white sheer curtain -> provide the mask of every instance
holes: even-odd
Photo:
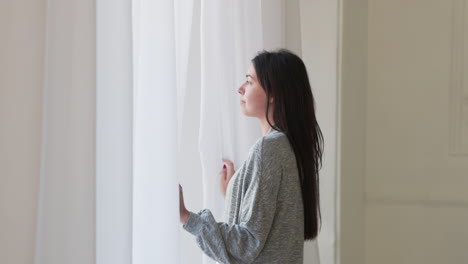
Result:
[[[223,204],[224,200],[220,194],[218,174],[223,164],[221,158],[228,158],[238,165],[242,162],[249,148],[261,134],[260,128],[256,120],[244,117],[239,112],[239,96],[236,90],[245,79],[245,73],[251,59],[257,51],[262,50],[262,30],[261,1],[230,1],[202,0],[200,32],[201,42],[201,96],[200,131],[199,146],[203,172],[204,198],[204,206],[211,209],[216,219],[222,221]]]
[[[218,220],[222,221],[223,202],[219,192],[217,175],[222,166],[221,157],[232,159],[237,167],[242,163],[249,148],[261,134],[258,121],[241,115],[239,111],[237,88],[243,82],[246,68],[257,51],[284,46],[284,0],[261,1],[169,0],[152,1],[148,0],[47,0],[47,31],[45,57],[43,127],[35,264],[88,263],[138,264],[149,263],[179,263],[178,232],[182,232],[178,221],[177,153],[184,116],[185,90],[194,86],[186,82],[193,67],[199,67],[201,84],[199,142],[202,175],[190,175],[203,181],[203,206],[211,209]],[[200,30],[199,63],[188,63],[195,28]],[[195,13],[200,14],[200,25],[194,28],[192,17]],[[193,12],[196,7],[201,8],[200,12]],[[204,263],[212,262],[205,257]],[[315,242],[312,249],[317,251]]]
[[[47,30],[45,56],[43,130],[35,264],[92,263],[178,263],[178,191],[176,177],[176,138],[177,126],[174,24],[174,1],[88,0],[48,0],[47,5]]]
[[[133,180],[132,176],[133,164],[133,111],[132,32],[131,14],[132,6],[131,0],[97,0],[96,5],[96,134],[96,185],[95,190],[96,194],[96,264],[103,264],[111,263],[120,264],[132,263],[132,210],[133,193],[132,188]]]
[[[74,263],[178,263],[178,194],[176,165],[178,105],[183,106],[183,87],[176,90],[176,54],[178,59],[177,68],[185,69],[188,45],[187,36],[190,32],[190,20],[179,19],[176,42],[174,1],[120,0],[116,1],[102,0],[75,1],[49,0],[47,4],[47,35],[45,68],[42,157],[39,194],[35,264]],[[187,5],[183,1],[178,5],[179,17],[185,17]],[[183,79],[184,72],[180,71],[177,79]]]
[[[170,0],[159,1],[147,0],[134,0],[134,7],[134,85],[134,128],[133,221],[133,263],[137,264],[150,263],[178,263],[178,232],[180,231],[177,174],[177,141],[178,113],[177,98],[184,98],[178,96],[177,85],[177,68],[184,68],[183,64],[185,60],[181,55],[177,57],[180,63],[176,65],[176,36],[180,39],[184,39],[185,34],[176,35],[174,1]],[[177,24],[181,29],[185,25]]]

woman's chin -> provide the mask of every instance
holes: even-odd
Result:
[[[240,113],[246,116],[249,116],[247,112],[245,110],[243,106],[241,106],[240,109]]]

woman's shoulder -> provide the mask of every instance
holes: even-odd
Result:
[[[287,137],[282,131],[272,130],[271,132],[264,136],[258,139],[253,146],[251,150],[252,158],[267,159],[272,159],[276,160],[279,158],[283,158],[292,154],[293,154],[292,149],[290,145]]]
[[[266,135],[262,138],[262,146],[265,150],[276,151],[288,151],[290,150],[290,146],[289,141],[285,133],[281,131],[272,129],[271,132]]]

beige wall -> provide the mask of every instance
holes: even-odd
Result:
[[[20,0],[22,1],[0,1],[0,8],[0,162],[0,263],[16,264],[29,263],[33,261],[36,210],[36,197],[38,189],[40,139],[41,135],[41,105],[43,57],[45,22],[45,1]]]
[[[450,117],[458,114],[451,111],[453,84],[463,80],[463,76],[452,75],[452,49],[459,41],[455,37],[464,35],[467,30],[454,30],[454,3],[461,1],[419,0],[394,0],[390,1],[369,1],[368,70],[366,152],[366,263],[468,263],[468,254],[465,249],[468,245],[468,156],[454,156],[450,149],[451,130],[462,130],[466,123],[459,127],[449,123]],[[462,57],[461,51],[456,57]],[[461,14],[468,14],[468,9]]]
[[[340,230],[341,242],[339,246],[339,264],[364,264],[365,258],[365,168],[366,125],[366,119],[367,63],[367,0],[361,0],[349,1],[341,0],[340,8],[341,16],[341,36],[339,65],[339,103],[340,107],[339,140],[340,155],[339,159],[340,191]]]
[[[468,3],[464,0],[445,1],[435,0],[392,0],[364,1],[350,3],[343,0],[342,93],[342,214],[343,238],[341,263],[377,263],[381,264],[392,263],[468,263],[466,248],[468,241],[468,154],[466,147],[468,121],[468,104],[463,103],[468,91],[468,87],[463,80],[468,74],[460,65],[468,65],[468,56],[462,57],[467,42]],[[465,25],[465,30],[456,24]]]

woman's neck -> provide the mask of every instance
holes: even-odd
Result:
[[[263,137],[264,136],[267,135],[268,132],[271,127],[269,123],[268,123],[266,119],[262,119],[264,120],[260,120],[260,124],[262,132]],[[272,125],[274,125],[273,123]]]

